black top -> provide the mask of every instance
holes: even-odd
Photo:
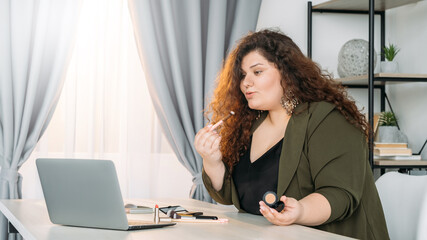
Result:
[[[250,162],[250,154],[252,138],[250,140],[249,146],[245,154],[241,156],[239,161],[233,169],[232,177],[237,190],[241,209],[249,213],[261,215],[259,208],[259,201],[261,201],[265,192],[270,191],[277,192],[278,175],[279,163],[283,139],[277,143],[253,163]]]

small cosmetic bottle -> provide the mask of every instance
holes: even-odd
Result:
[[[282,201],[281,202],[275,192],[271,191],[268,191],[264,194],[263,199],[263,200],[266,204],[268,206],[271,208],[273,208],[279,213],[284,209],[285,205]]]
[[[159,209],[158,205],[156,203],[154,210],[154,220],[155,224],[158,224],[160,222]]]

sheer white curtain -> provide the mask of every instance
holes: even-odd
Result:
[[[115,163],[124,198],[188,197],[192,182],[191,174],[180,164],[164,138],[150,99],[136,47],[127,2],[122,0],[84,0],[79,21],[76,44],[68,70],[63,91],[51,123],[27,162],[22,168],[23,182],[23,198],[43,198],[34,162],[37,157],[83,158],[112,159]]]

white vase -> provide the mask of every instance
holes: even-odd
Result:
[[[381,61],[380,68],[381,68],[381,72],[386,73],[397,73],[398,71],[398,63],[395,61]]]
[[[379,126],[378,133],[379,134],[378,139],[379,142],[383,142],[390,143],[399,142],[399,131],[397,127],[398,126]]]
[[[379,126],[378,133],[378,142],[395,143],[407,143],[408,141],[407,137],[402,131],[398,130],[397,126]]]

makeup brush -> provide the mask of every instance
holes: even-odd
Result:
[[[235,112],[234,111],[230,111],[229,115],[228,115],[219,121],[210,128],[210,131],[212,131],[222,124],[223,123],[229,118],[234,115],[235,115]]]

